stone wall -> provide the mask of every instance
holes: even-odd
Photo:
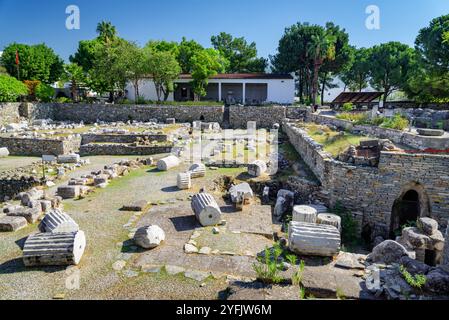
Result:
[[[258,128],[271,128],[276,123],[281,124],[285,118],[301,120],[305,119],[306,113],[306,109],[304,108],[289,106],[229,106],[230,115],[229,121],[232,128],[246,128],[247,121],[256,121]]]
[[[93,123],[99,121],[111,122],[122,121],[137,121],[146,122],[156,119],[160,122],[164,122],[168,118],[175,118],[177,122],[192,122],[203,118],[205,122],[222,122],[223,118],[224,106],[170,106],[124,105],[81,104],[53,104],[54,112],[54,120]]]
[[[0,146],[7,147],[11,155],[32,156],[36,156],[40,157],[43,155],[58,155],[67,154],[73,152],[78,152],[81,144],[81,140],[76,138],[62,140],[54,139],[31,138],[9,137],[0,137]]]
[[[133,146],[126,144],[99,144],[96,143],[92,144],[87,144],[80,147],[80,156],[106,155],[152,155],[156,154],[171,153],[172,145],[160,146],[148,146],[144,145],[140,146]]]
[[[5,125],[9,123],[14,123],[19,122],[20,118],[19,107],[20,109],[20,103],[0,103],[0,126]]]
[[[22,103],[20,106],[20,115],[30,120],[41,119],[55,119],[55,113],[58,108],[58,104],[44,103]]]
[[[21,192],[27,191],[31,188],[42,184],[40,181],[34,177],[30,177],[10,178],[0,177],[0,202],[8,199],[12,199]]]
[[[407,191],[418,188],[424,200],[422,206],[428,205],[430,216],[438,220],[442,226],[446,226],[449,215],[449,155],[415,154],[388,152],[381,152],[379,167],[372,167],[356,166],[334,160],[327,153],[323,152],[321,146],[309,138],[304,131],[295,127],[293,123],[284,122],[282,128],[299,154],[321,182],[323,190],[327,195],[326,203],[332,207],[338,202],[354,212],[360,212],[364,215],[361,223],[371,225],[379,223],[389,226],[393,207],[395,200]]]
[[[146,139],[150,141],[166,142],[168,140],[168,136],[164,134],[82,134],[82,144],[99,143],[131,143],[136,142],[139,138]]]
[[[415,148],[421,150],[429,148],[444,150],[449,148],[449,136],[435,137],[421,136],[411,132],[378,127],[379,126],[361,125],[355,125],[349,121],[335,118],[331,116],[315,114],[308,110],[306,117],[307,121],[309,121],[321,124],[329,125],[352,132],[390,140],[394,143],[409,146],[411,149]]]

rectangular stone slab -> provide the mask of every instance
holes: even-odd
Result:
[[[148,202],[144,200],[140,200],[132,203],[131,204],[123,205],[122,210],[125,211],[134,211],[138,212],[143,211],[147,208],[148,204]]]
[[[228,215],[224,218],[228,221],[227,222],[229,230],[235,232],[255,234],[262,235],[270,239],[274,238],[273,237],[272,218],[271,210],[271,206],[267,205],[249,205],[241,212]]]
[[[0,217],[0,232],[7,232],[16,231],[21,229],[27,226],[27,221],[24,217],[8,216],[4,216]]]

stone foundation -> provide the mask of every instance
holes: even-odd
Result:
[[[170,153],[173,145],[159,146],[149,146],[145,145],[139,146],[133,146],[126,144],[98,144],[94,143],[80,146],[80,156],[106,155],[152,155],[157,154]]]
[[[81,144],[81,139],[74,138],[62,140],[54,139],[31,138],[9,137],[0,137],[0,146],[7,147],[11,155],[30,156],[35,156],[40,157],[43,155],[58,155],[67,154],[75,152],[78,152]]]
[[[361,212],[363,216],[363,224],[372,225],[376,223],[390,224],[394,202],[405,192],[409,190],[417,190],[422,198],[422,214],[430,216],[438,221],[441,225],[446,226],[449,215],[449,177],[448,173],[449,155],[417,154],[412,154],[393,152],[381,152],[379,163],[378,167],[356,166],[334,160],[331,156],[323,151],[320,145],[310,138],[305,131],[295,127],[292,123],[284,122],[282,128],[297,151],[320,181],[323,189],[327,195],[327,204],[332,208],[338,201],[345,207],[355,212]]]

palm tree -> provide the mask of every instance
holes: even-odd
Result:
[[[108,43],[113,39],[114,39],[117,33],[116,30],[115,26],[113,26],[111,22],[101,21],[103,22],[98,23],[96,30],[97,34],[98,33],[100,38],[104,40],[104,42]]]
[[[335,37],[324,32],[316,35],[312,35],[312,41],[309,42],[307,50],[313,61],[313,68],[312,91],[312,102],[315,107],[316,104],[316,99],[318,90],[319,72],[320,67],[321,67],[326,59],[331,60],[335,59]]]

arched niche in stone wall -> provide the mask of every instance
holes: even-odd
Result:
[[[420,217],[431,217],[431,211],[430,200],[425,188],[421,183],[412,181],[406,184],[402,188],[399,196],[393,203],[390,221],[390,237],[394,239],[398,235],[398,231],[401,227],[410,223],[414,223]]]

